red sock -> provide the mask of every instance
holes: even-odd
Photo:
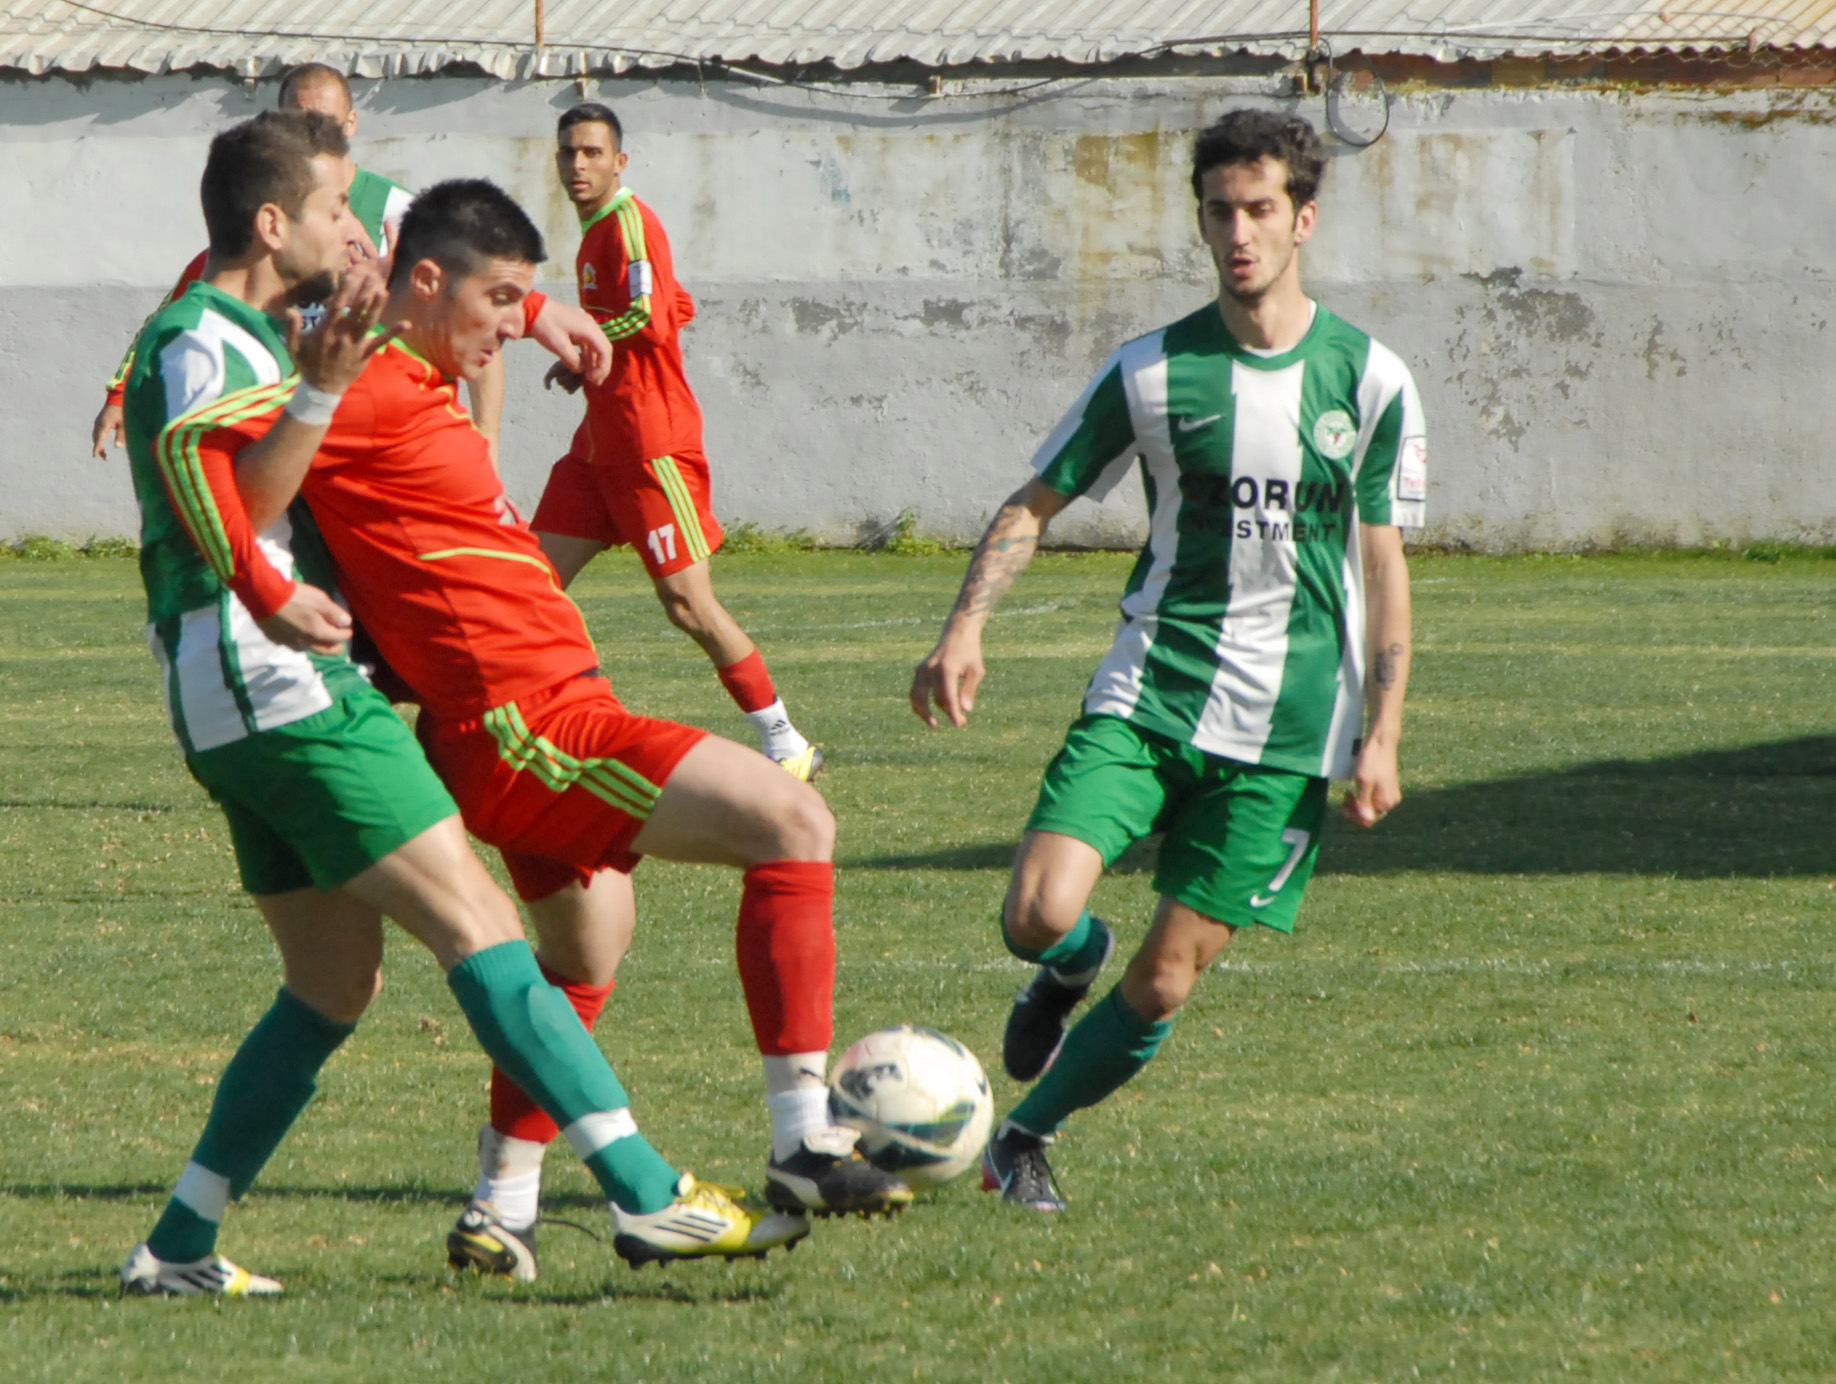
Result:
[[[759,1052],[768,1056],[828,1050],[832,1039],[832,1002],[837,957],[832,923],[833,865],[826,862],[779,861],[759,865],[746,872],[736,934],[738,966]]]
[[[490,1091],[490,1124],[498,1133],[532,1142],[547,1143],[556,1137],[558,1129],[553,1120],[506,1074],[494,1067]],[[615,982],[597,986],[567,979],[543,966],[542,973],[549,983],[562,990],[589,1033],[613,992]]]
[[[755,648],[749,655],[735,663],[717,670],[717,676],[741,711],[748,713],[765,709],[778,699],[769,672],[760,652]]]

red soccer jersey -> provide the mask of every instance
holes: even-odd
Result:
[[[535,538],[508,501],[486,445],[458,399],[457,385],[397,340],[383,349],[346,393],[302,489],[338,569],[340,590],[383,657],[429,711],[444,719],[463,720],[595,668],[598,658],[580,612],[560,587]]]
[[[581,305],[600,322],[614,349],[612,371],[603,386],[586,386],[590,460],[596,463],[637,463],[702,449],[702,416],[685,374],[679,332],[694,316],[693,298],[675,280],[670,249],[659,219],[627,189],[621,189],[584,227],[577,263]]]

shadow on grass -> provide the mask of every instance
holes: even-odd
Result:
[[[430,1205],[461,1209],[470,1197],[470,1187],[457,1184],[442,1189],[418,1186],[354,1186],[342,1184],[310,1186],[258,1183],[249,1194],[252,1200],[330,1200],[381,1205]],[[0,1184],[0,1197],[30,1200],[63,1200],[132,1201],[164,1198],[171,1193],[171,1184],[142,1182],[113,1185],[76,1183],[60,1184],[30,1183]],[[543,1207],[604,1213],[605,1198],[584,1192],[544,1192]]]
[[[686,1287],[666,1276],[659,1279],[651,1276],[647,1270],[638,1270],[636,1276],[609,1280],[599,1289],[546,1289],[541,1286],[512,1288],[503,1284],[508,1291],[492,1292],[493,1302],[534,1307],[586,1307],[627,1302],[659,1302],[695,1307],[716,1304],[774,1303],[783,1300],[782,1284],[772,1283]],[[407,1288],[426,1287],[427,1279],[401,1275],[394,1280]],[[718,1271],[714,1265],[695,1265],[690,1272]]]
[[[172,803],[85,801],[61,801],[46,799],[0,799],[0,808],[40,810],[97,811],[115,811],[145,813],[171,813],[177,810]]]
[[[853,858],[844,856],[839,862],[842,868],[870,869],[891,871],[922,870],[965,871],[998,870],[1004,873],[1011,867],[1018,842],[1010,839],[950,847],[922,853],[903,855],[885,855]]]
[[[1343,876],[1426,870],[1482,874],[1632,874],[1696,878],[1767,877],[1836,874],[1836,736],[1818,736],[1648,760],[1607,760],[1557,772],[1462,785],[1409,795],[1393,817],[1370,833],[1336,828],[1321,859],[1321,870]]]
[[[1632,874],[1696,878],[1836,875],[1836,736],[1815,736],[1648,760],[1610,760],[1557,771],[1409,793],[1396,814],[1370,833],[1351,829],[1334,817],[1319,869],[1325,874],[1364,875],[1416,871],[1480,874]],[[1008,871],[1016,842],[1005,840],[951,846],[929,852],[844,859],[845,868],[886,870]],[[1124,853],[1113,873],[1151,872],[1157,854],[1151,838]]]

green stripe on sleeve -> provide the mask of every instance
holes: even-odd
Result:
[[[1123,382],[1120,362],[1112,358],[1109,367],[1095,382],[1054,433],[1055,449],[1042,461],[1034,462],[1041,479],[1051,488],[1074,499],[1088,489],[1114,461],[1136,443],[1134,425]]]
[[[1399,388],[1379,418],[1355,482],[1358,519],[1365,524],[1383,525],[1392,523],[1392,480],[1400,453],[1405,390]]]
[[[235,571],[227,530],[206,481],[197,443],[205,432],[235,424],[278,407],[290,397],[298,377],[293,375],[281,383],[235,390],[169,423],[154,440],[155,459],[174,502],[174,509],[217,578],[227,586]]]

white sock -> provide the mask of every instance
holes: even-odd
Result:
[[[772,1133],[773,1158],[783,1159],[794,1153],[807,1135],[819,1133],[831,1126],[825,1077],[828,1056],[826,1051],[762,1057]]]
[[[479,1177],[473,1199],[490,1201],[506,1229],[525,1230],[534,1224],[538,1216],[542,1161],[547,1145],[500,1134],[488,1124],[481,1129],[479,1137]]]
[[[762,752],[773,758],[784,758],[801,754],[810,744],[795,728],[789,718],[783,701],[780,697],[768,707],[744,714],[760,738]]]

